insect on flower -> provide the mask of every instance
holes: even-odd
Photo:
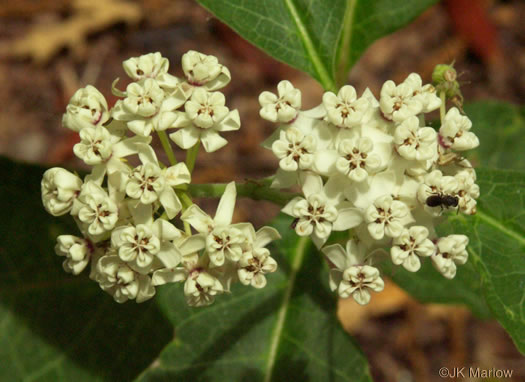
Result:
[[[445,193],[436,193],[429,196],[426,200],[426,205],[430,207],[435,207],[440,206],[442,211],[445,208],[457,207],[459,202],[459,198],[457,196],[444,194]]]

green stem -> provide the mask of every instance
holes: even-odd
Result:
[[[192,173],[194,168],[198,153],[200,146],[200,139],[196,144],[187,151],[186,160],[186,164],[190,173]]]
[[[183,212],[193,204],[193,202],[190,196],[186,191],[181,191],[177,192],[176,190],[178,196],[181,201],[182,205],[182,210]],[[185,220],[184,222],[184,229],[186,234],[191,236],[191,234],[192,234],[190,225]]]
[[[237,194],[240,197],[248,197],[255,200],[266,200],[274,203],[278,205],[283,206],[294,197],[299,195],[294,193],[285,192],[270,188],[268,180],[266,179],[260,181],[248,181],[242,184],[236,184]],[[188,189],[192,196],[197,197],[221,197],[226,189],[227,183],[221,184],[190,184]]]
[[[185,210],[190,206],[194,203],[193,202],[190,196],[185,192],[179,192],[177,194],[181,200],[181,202],[183,206],[183,210]]]
[[[172,166],[176,164],[177,162],[173,151],[167,135],[165,131],[157,131],[160,141],[169,161]]]
[[[446,96],[445,91],[440,91],[441,106],[440,107],[440,115],[441,125],[443,125],[445,119],[446,111]]]

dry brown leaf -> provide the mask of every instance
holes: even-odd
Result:
[[[36,25],[23,37],[19,39],[0,46],[0,56],[7,57],[24,58],[28,57],[37,63],[42,64],[47,62],[63,48],[69,48],[76,57],[81,57],[86,48],[86,39],[89,35],[121,22],[131,25],[138,23],[143,18],[140,6],[131,2],[120,0],[73,0],[73,14],[65,20],[54,24]]]

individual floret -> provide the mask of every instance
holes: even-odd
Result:
[[[378,269],[368,264],[373,254],[367,256],[365,247],[361,243],[357,243],[353,240],[349,240],[346,244],[346,250],[339,244],[327,246],[321,249],[331,264],[330,279],[330,287],[333,291],[337,290],[340,297],[343,298],[353,297],[356,302],[362,305],[368,304],[371,298],[371,291],[379,292],[384,289],[384,282],[381,277]]]
[[[296,89],[288,80],[280,81],[277,87],[278,95],[272,93],[267,91],[262,92],[259,97],[259,102],[261,106],[260,115],[262,118],[275,123],[290,123],[296,118],[301,107],[301,91]]]

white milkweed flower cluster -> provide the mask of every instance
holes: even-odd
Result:
[[[111,109],[101,92],[91,85],[78,90],[71,99],[63,118],[63,125],[79,134],[81,141],[72,148],[76,156],[92,167],[91,172],[83,178],[64,169],[55,167],[45,171],[41,185],[44,208],[54,216],[70,214],[78,226],[80,236],[62,235],[57,238],[56,253],[65,258],[63,265],[65,271],[77,275],[90,265],[90,278],[95,281],[119,303],[134,299],[139,303],[154,297],[156,286],[173,282],[182,282],[188,305],[199,306],[210,304],[218,294],[228,292],[232,281],[259,288],[266,286],[266,274],[276,271],[277,265],[265,245],[281,236],[274,228],[264,227],[256,231],[250,223],[231,224],[236,197],[235,183],[230,183],[225,190],[213,219],[192,202],[187,188],[191,181],[191,171],[185,163],[162,164],[151,146],[152,132],[157,132],[163,143],[169,146],[165,131],[170,130],[169,138],[183,150],[195,148],[201,143],[207,152],[217,151],[228,143],[221,133],[240,129],[239,113],[225,106],[225,96],[219,91],[230,82],[230,72],[214,57],[189,50],[181,59],[185,78],[178,78],[168,73],[169,61],[158,52],[124,60],[123,68],[131,80],[124,91],[116,90],[114,81],[113,92],[120,98]],[[138,166],[131,165],[127,159],[134,156]]]
[[[468,237],[460,234],[438,237],[434,227],[443,219],[442,214],[448,210],[471,214],[476,213],[476,200],[479,196],[476,174],[469,161],[460,156],[461,151],[473,149],[479,145],[478,137],[471,130],[472,123],[458,108],[452,107],[447,113],[443,98],[432,84],[423,85],[420,75],[412,73],[400,85],[388,80],[383,86],[378,100],[368,88],[359,98],[353,86],[343,86],[338,93],[325,92],[320,105],[311,110],[301,111],[301,92],[288,81],[279,82],[277,95],[265,91],[259,96],[261,118],[280,124],[274,133],[263,144],[279,158],[279,167],[272,186],[278,188],[300,187],[302,195],[292,199],[281,211],[295,218],[291,226],[299,236],[309,236],[326,257],[331,266],[330,285],[343,298],[352,296],[359,304],[367,304],[371,297],[370,291],[380,292],[384,286],[377,264],[385,254],[384,248],[389,248],[391,261],[411,272],[419,271],[422,258],[429,257],[436,269],[446,278],[454,278],[457,265],[466,263]],[[332,232],[351,230],[351,238],[344,249],[340,244],[324,246]],[[438,109],[442,112],[441,127],[437,130],[428,125],[424,115]]]

